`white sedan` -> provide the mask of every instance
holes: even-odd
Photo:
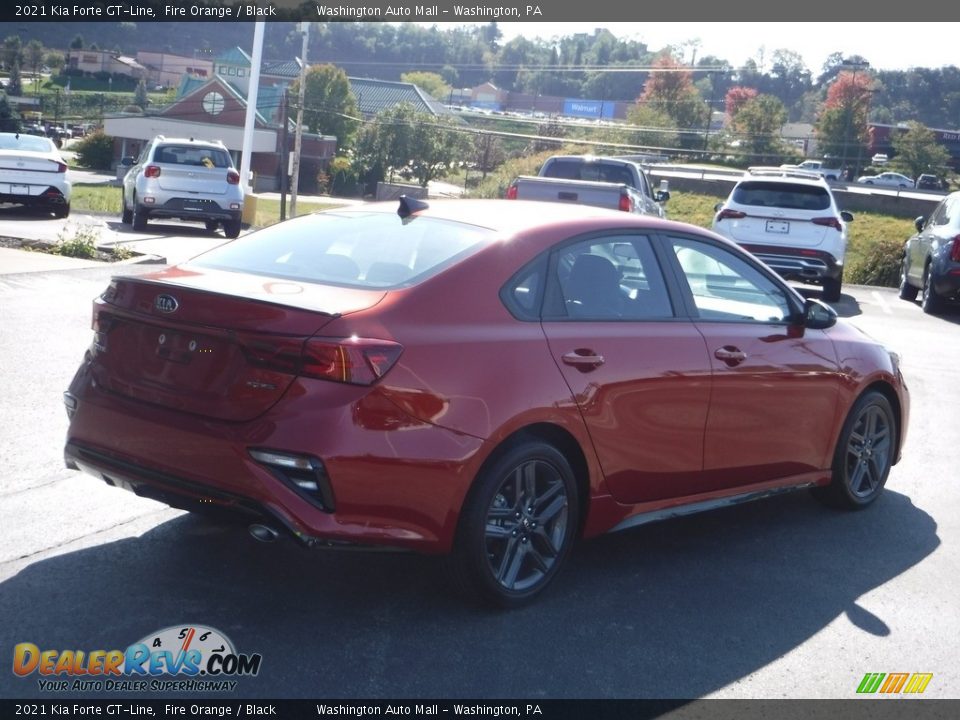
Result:
[[[69,215],[72,185],[67,178],[67,165],[52,140],[48,138],[16,133],[0,133],[0,204],[9,203],[41,208],[51,212],[57,217],[64,218]]]
[[[876,185],[889,187],[910,188],[914,188],[914,180],[904,175],[894,172],[884,172],[874,176],[862,176],[857,178],[857,182],[872,185]]]

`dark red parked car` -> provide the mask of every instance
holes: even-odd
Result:
[[[500,201],[405,201],[314,214],[260,230],[172,268],[136,277],[117,277],[93,306],[94,339],[65,397],[71,419],[65,451],[67,465],[178,508],[225,508],[247,517],[254,535],[264,540],[284,533],[311,544],[390,546],[449,556],[452,574],[464,590],[506,607],[530,600],[553,580],[576,539],[806,486],[826,501],[856,510],[877,499],[904,442],[910,404],[896,357],[814,300],[805,300],[765,266],[727,240],[694,226],[587,207]]]

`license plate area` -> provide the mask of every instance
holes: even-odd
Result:
[[[788,221],[772,220],[768,220],[766,223],[766,232],[780,234],[789,234],[790,224]]]

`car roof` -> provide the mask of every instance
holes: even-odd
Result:
[[[170,137],[158,136],[154,139],[161,143],[204,145],[218,147],[218,148],[225,147],[222,141],[218,140],[208,140],[192,138]]]
[[[786,171],[782,175],[771,174],[752,174],[748,172],[738,180],[737,185],[747,182],[763,184],[765,183],[781,185],[785,183],[811,187],[818,187],[829,191],[829,187],[824,179],[820,178],[804,177],[791,175]]]

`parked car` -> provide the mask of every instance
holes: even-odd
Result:
[[[915,222],[917,232],[907,240],[902,263],[899,295],[902,299],[914,301],[920,293],[922,308],[927,314],[937,314],[944,310],[947,303],[960,299],[960,192],[955,192],[945,197],[928,218],[918,217]]]
[[[840,300],[848,235],[847,224],[854,219],[851,213],[839,210],[828,183],[818,173],[786,168],[751,168],[735,185],[726,201],[717,205],[712,227],[714,231],[732,240],[761,259],[785,278],[822,286],[824,299],[831,303]]]
[[[67,165],[53,141],[48,138],[34,135],[14,133],[0,133],[0,203],[8,203],[43,209],[52,213],[59,218],[69,217],[72,185],[67,175]]]
[[[876,166],[881,166],[886,164],[889,162],[889,158],[887,154],[883,153],[875,153],[871,159],[871,163]]]
[[[915,188],[929,190],[946,190],[948,187],[947,183],[936,175],[932,174],[921,174],[917,179]]]
[[[797,169],[812,172],[819,175],[825,179],[835,181],[844,179],[844,170],[841,166],[838,160],[831,158],[825,158],[822,160],[805,160],[795,166],[785,166],[781,169]]]
[[[594,207],[498,200],[403,200],[306,215],[257,231],[167,270],[115,279],[93,305],[94,338],[64,398],[70,420],[65,449],[66,465],[174,507],[231,510],[262,541],[285,535],[307,545],[397,547],[447,556],[452,578],[471,595],[507,607],[530,601],[554,580],[576,539],[800,488],[813,488],[820,500],[855,510],[874,502],[902,451],[910,405],[897,358],[815,299],[806,300],[767,267],[726,239],[691,225]]]
[[[874,176],[862,176],[857,178],[857,182],[872,185],[876,185],[889,187],[908,188],[914,187],[914,180],[904,175],[894,172],[884,172]]]
[[[222,226],[227,237],[235,238],[240,234],[244,197],[239,183],[240,176],[227,149],[222,143],[182,138],[166,138],[162,135],[154,138],[143,150],[138,160],[126,159],[132,165],[123,180],[121,221],[139,231],[143,231],[151,218],[175,218],[187,221],[203,222],[208,230],[215,231]]]

